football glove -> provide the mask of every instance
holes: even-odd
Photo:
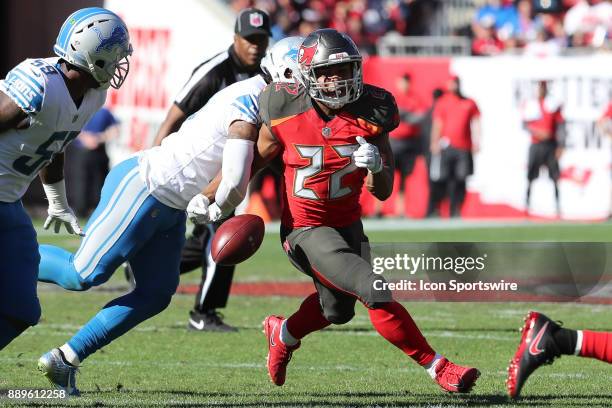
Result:
[[[214,202],[212,205],[207,197],[200,193],[192,198],[189,203],[186,210],[189,218],[194,224],[205,224],[217,221],[222,218],[222,211]]]
[[[378,149],[375,145],[368,143],[362,136],[357,136],[356,139],[360,145],[358,149],[353,152],[353,160],[357,167],[366,169],[372,173],[379,173],[383,168],[383,163]]]
[[[64,180],[51,184],[42,184],[49,203],[48,212],[48,216],[43,226],[46,231],[53,224],[55,234],[60,232],[61,225],[64,225],[68,233],[84,236],[83,232],[74,213],[68,204],[66,196]]]

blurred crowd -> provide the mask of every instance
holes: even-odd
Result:
[[[606,47],[612,31],[612,0],[474,0],[470,2],[431,0],[226,0],[236,12],[244,7],[257,7],[268,12],[274,22],[273,31],[274,41],[289,35],[304,35],[318,28],[331,27],[349,34],[365,54],[376,54],[376,42],[383,34],[394,33],[405,36],[439,35],[441,21],[454,13],[460,15],[468,6],[474,10],[471,24],[452,27],[451,35],[469,36],[472,40],[472,54],[486,56],[509,52],[538,56],[556,55],[569,48],[597,48]]]
[[[376,40],[389,32],[395,32],[401,35],[429,35],[430,23],[442,3],[438,0],[229,0],[231,6],[236,12],[246,7],[255,7],[267,11],[274,23],[272,30],[274,41],[289,35],[299,35],[304,36],[316,29],[330,27],[349,34],[361,50],[367,54],[375,53]]]
[[[608,0],[495,0],[487,0],[485,4],[477,9],[471,28],[473,34],[472,51],[473,55],[495,55],[509,51],[523,51],[525,55],[542,56],[558,55],[566,48],[586,47],[591,48],[600,48],[606,45],[612,30],[612,1]]]

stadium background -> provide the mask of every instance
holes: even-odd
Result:
[[[545,297],[493,303],[415,302],[405,303],[428,338],[442,351],[484,371],[474,394],[458,399],[439,393],[429,379],[376,338],[363,307],[350,325],[328,329],[308,339],[291,364],[291,382],[280,389],[268,383],[265,371],[265,345],[260,323],[266,313],[286,313],[297,308],[303,295],[311,292],[313,283],[289,264],[280,246],[277,224],[270,224],[262,247],[250,261],[239,266],[226,314],[227,320],[241,329],[236,335],[203,335],[186,331],[186,319],[199,273],[182,275],[179,292],[168,309],[96,354],[77,377],[84,396],[70,405],[97,406],[323,406],[507,406],[503,385],[506,365],[518,342],[517,328],[527,310],[535,309],[564,320],[566,326],[610,331],[610,305],[612,293],[609,287],[589,302],[544,303]],[[413,36],[376,35],[369,41],[378,44],[379,56],[372,55],[372,46],[366,43],[365,79],[396,91],[396,77],[406,72],[413,74],[415,90],[428,104],[432,89],[443,86],[451,71],[462,78],[465,94],[478,100],[483,117],[483,144],[462,216],[476,220],[367,220],[365,226],[372,242],[610,241],[610,223],[597,222],[608,218],[610,145],[593,127],[612,94],[611,58],[605,48],[574,47],[553,58],[526,57],[515,47],[497,56],[472,56],[472,38],[450,34],[468,33],[483,0],[408,1],[404,3],[438,4],[425,24],[402,28]],[[50,56],[58,29],[68,13],[80,7],[103,5],[119,12],[129,25],[135,52],[129,77],[123,88],[109,99],[109,105],[122,121],[121,140],[109,148],[114,162],[140,148],[148,146],[173,97],[200,61],[230,45],[236,9],[249,3],[212,0],[148,0],[74,1],[10,0],[0,2],[0,31],[7,40],[0,42],[0,76],[20,61],[30,56]],[[116,273],[108,283],[93,291],[74,293],[43,284],[38,287],[43,311],[42,322],[3,350],[0,389],[49,388],[47,381],[35,371],[36,361],[42,353],[66,340],[105,303],[129,289],[121,273]],[[553,91],[564,100],[572,143],[562,160],[563,218],[590,222],[536,222],[553,217],[552,186],[545,176],[535,185],[533,208],[535,216],[526,222],[523,212],[528,136],[520,127],[520,102],[534,91],[534,80],[553,79]],[[610,366],[583,359],[564,358],[530,378],[523,406],[610,407]],[[410,181],[406,212],[409,217],[423,217],[427,197],[426,166],[421,158]],[[42,230],[40,219],[34,221],[40,242],[76,250],[79,238]],[[47,207],[37,180],[24,200],[31,214],[43,215]],[[365,213],[374,213],[372,202],[364,195]],[[36,405],[63,406],[65,401],[41,401]],[[12,402],[0,399],[1,406]],[[306,11],[306,21],[314,16]]]
[[[0,72],[4,72],[28,55],[49,55],[56,31],[66,13],[76,7],[103,5],[117,11],[128,23],[135,52],[131,62],[130,79],[120,91],[111,92],[107,104],[121,121],[121,137],[107,146],[113,164],[135,151],[148,147],[172,100],[197,64],[228,46],[232,41],[235,10],[248,5],[256,5],[271,12],[276,21],[275,36],[284,30],[295,33],[324,25],[341,26],[351,32],[366,56],[364,64],[364,80],[398,93],[397,78],[406,73],[411,74],[414,94],[429,107],[432,94],[434,88],[444,88],[449,74],[457,74],[461,80],[463,93],[477,102],[482,114],[482,138],[480,151],[475,158],[475,173],[468,181],[468,193],[462,215],[469,218],[524,218],[528,137],[521,124],[521,106],[535,94],[537,80],[551,80],[551,94],[563,104],[567,131],[566,148],[561,158],[561,218],[567,220],[597,221],[607,219],[610,211],[610,141],[601,135],[595,125],[612,96],[612,61],[605,38],[600,44],[587,43],[572,44],[576,35],[550,39],[546,44],[571,44],[551,53],[546,47],[538,52],[529,51],[538,39],[523,32],[510,35],[506,26],[496,30],[496,51],[485,57],[478,46],[481,27],[491,22],[479,17],[490,3],[484,0],[412,1],[261,1],[181,0],[176,6],[177,13],[167,13],[167,2],[160,0],[63,1],[52,3],[31,1],[1,3],[5,38],[19,39],[19,47],[10,46],[15,42],[3,42]],[[424,217],[427,205],[428,187],[425,160],[420,156],[409,180],[404,215],[411,218]],[[532,191],[531,219],[555,219],[553,184],[544,175],[536,181]],[[533,21],[545,27],[562,22],[563,13],[534,13]],[[38,183],[34,183],[25,203],[42,204],[42,193]],[[373,215],[377,211],[369,194],[363,193],[364,215]],[[396,216],[394,197],[382,206],[382,215]],[[577,1],[535,3],[547,4],[554,12],[556,6],[566,10]],[[272,184],[264,182],[263,197],[269,201],[276,195]],[[38,26],[41,36],[29,35],[26,26]],[[601,15],[603,23],[610,24],[609,16]],[[286,17],[295,22],[290,27],[284,22]],[[250,207],[252,211],[261,212],[261,208]],[[35,6],[40,12],[28,13]],[[362,27],[352,27],[357,20]]]

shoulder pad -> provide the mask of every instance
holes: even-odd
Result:
[[[262,120],[268,127],[271,127],[272,121],[299,114],[309,109],[311,106],[304,88],[296,84],[273,82],[265,87],[259,97],[259,107]]]
[[[355,102],[348,106],[347,110],[359,118],[368,122],[375,126],[382,128],[384,132],[389,132],[396,128],[399,124],[399,114],[396,102],[392,94],[385,89],[366,84],[364,84],[363,93],[361,97]]]
[[[40,112],[42,108],[49,77],[53,75],[60,75],[56,68],[43,59],[27,59],[15,67],[7,74],[6,78],[2,83],[1,89],[6,92],[21,109],[26,113],[30,115],[35,115]]]

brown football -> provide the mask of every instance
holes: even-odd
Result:
[[[265,226],[263,221],[258,215],[244,214],[230,218],[219,227],[214,236],[211,246],[211,255],[215,263],[222,265],[235,265],[244,261],[253,255],[260,246],[263,240],[265,230]]]

